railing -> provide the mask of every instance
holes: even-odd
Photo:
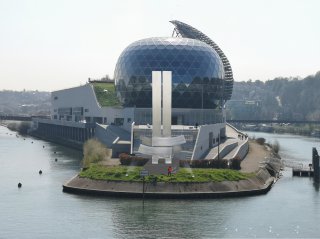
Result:
[[[267,120],[269,119],[263,120],[257,120],[247,119],[243,119],[241,120],[227,120],[228,123],[254,123],[258,124],[267,123],[282,123],[299,124],[320,124],[320,121],[313,121],[289,120]]]

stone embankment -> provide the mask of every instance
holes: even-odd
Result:
[[[267,169],[261,169],[255,176],[247,180],[215,182],[197,183],[165,183],[161,182],[153,183],[145,183],[144,193],[144,197],[149,198],[209,198],[230,197],[249,196],[263,194],[267,193],[271,188],[276,178],[272,176]],[[63,191],[78,194],[88,194],[110,196],[137,197],[143,197],[143,184],[140,182],[108,181],[93,180],[76,176],[67,183],[63,185]]]
[[[250,149],[248,154],[242,163],[242,171],[247,172],[255,172],[255,176],[246,180],[216,182],[196,183],[165,183],[161,182],[153,183],[145,183],[144,190],[144,197],[149,198],[207,198],[230,197],[249,196],[263,194],[267,193],[271,188],[274,183],[278,179],[281,168],[281,161],[273,154],[272,150],[265,145],[260,145],[254,142],[250,142]],[[111,181],[93,180],[76,176],[63,185],[63,191],[78,194],[86,194],[129,197],[143,197],[143,182]]]

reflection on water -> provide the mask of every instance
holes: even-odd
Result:
[[[319,192],[320,184],[319,182],[314,181],[313,184],[314,188],[316,192]]]
[[[142,199],[125,199],[82,196],[62,193],[62,183],[74,176],[80,170],[81,152],[70,149],[36,139],[16,137],[15,134],[9,135],[6,128],[0,127],[0,162],[1,174],[0,187],[2,191],[0,198],[0,238],[154,238],[197,238],[232,237],[318,237],[317,225],[320,220],[320,208],[319,185],[314,183],[311,178],[293,178],[289,169],[283,172],[284,175],[267,195],[230,199],[196,200],[145,200],[143,205]],[[319,139],[292,136],[261,133],[255,133],[256,137],[264,137],[269,141],[278,140],[281,146],[281,156],[290,160],[295,160],[307,163],[311,161],[311,148],[319,144]],[[17,185],[20,180],[23,186],[19,190]],[[37,173],[40,169],[44,172],[41,176]]]

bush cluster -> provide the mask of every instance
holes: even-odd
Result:
[[[126,166],[144,166],[147,162],[149,159],[141,157],[130,155],[129,155],[126,153],[122,153],[119,155],[120,163],[121,165]]]
[[[103,160],[107,160],[111,158],[111,153],[112,153],[110,149],[106,148],[104,144],[103,144],[99,141],[95,139],[88,139],[83,146],[83,153],[84,155],[82,163],[83,163],[83,168],[88,168],[91,163],[97,163]]]
[[[264,145],[266,141],[265,138],[257,138],[256,141],[258,144],[263,145]]]
[[[216,159],[214,160],[180,160],[180,167],[201,168],[228,168],[228,160],[222,159]]]
[[[185,168],[189,168],[187,167],[194,168],[206,168],[225,169],[230,169],[239,170],[241,169],[240,165],[241,163],[241,159],[237,158],[234,158],[229,161],[225,159],[204,160],[180,160],[180,167]]]
[[[15,131],[22,135],[26,135],[28,132],[28,131],[31,127],[31,123],[29,122],[19,122],[21,123],[11,122],[13,123],[9,123],[7,126],[10,130]]]
[[[241,159],[237,157],[232,159],[231,159],[229,163],[229,167],[230,169],[239,170],[241,169]]]
[[[276,154],[278,154],[280,150],[280,145],[278,141],[276,140],[272,145],[271,144],[272,148]]]

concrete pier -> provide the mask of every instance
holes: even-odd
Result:
[[[293,176],[308,177],[313,177],[314,175],[314,171],[309,169],[303,168],[305,169],[294,169],[292,170],[292,174]]]
[[[318,182],[318,184],[320,180],[319,173],[319,156],[316,148],[312,148],[312,164],[309,165],[309,167],[293,168],[292,173],[293,176],[308,177],[313,177],[315,182]]]
[[[318,152],[316,148],[313,148],[312,151],[312,163],[314,171],[314,180],[319,183],[320,181],[320,175],[319,170],[320,172],[319,157]]]

